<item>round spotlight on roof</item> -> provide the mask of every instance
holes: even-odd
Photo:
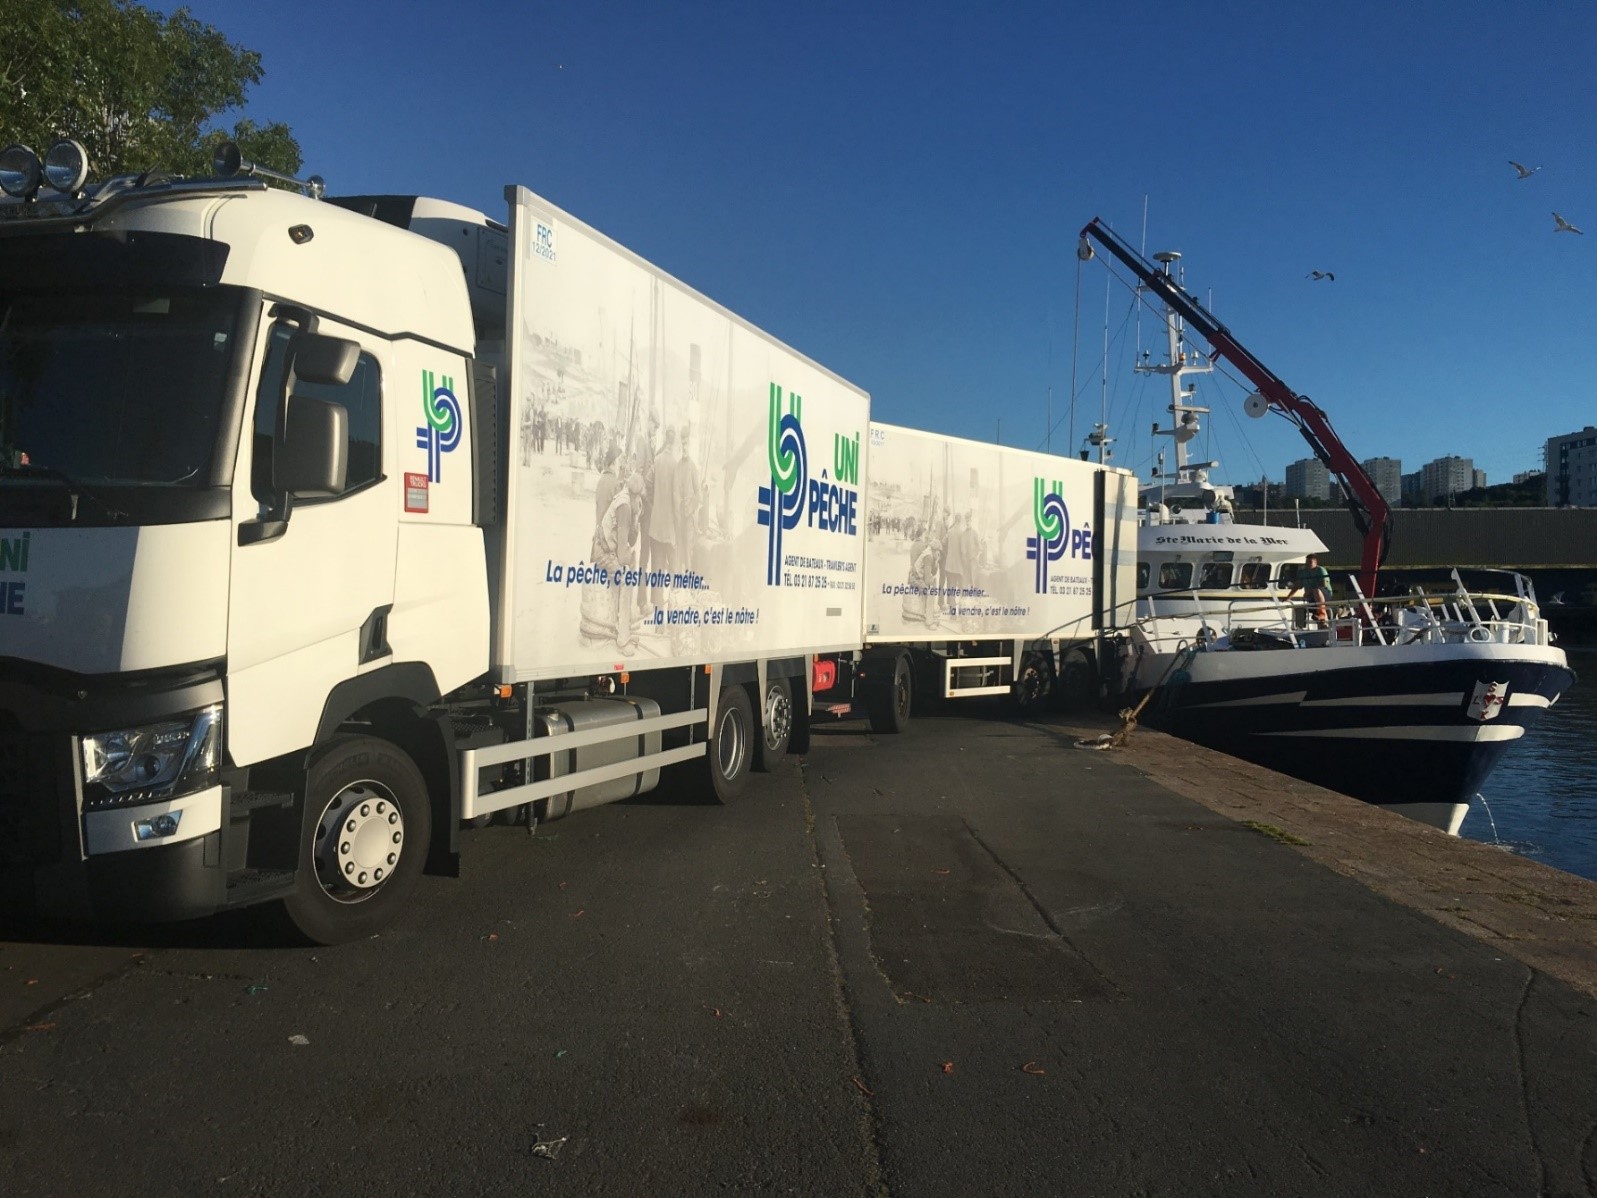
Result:
[[[44,158],[43,171],[45,179],[56,191],[70,195],[77,195],[83,188],[89,173],[89,159],[84,146],[74,139],[62,139],[50,147]]]
[[[241,152],[235,143],[228,141],[217,147],[213,155],[213,172],[218,178],[229,178],[238,173],[243,162]]]
[[[38,190],[42,177],[39,159],[29,147],[13,143],[0,151],[0,190],[15,198],[31,198]]]

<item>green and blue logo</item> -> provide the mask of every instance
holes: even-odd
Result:
[[[780,384],[769,384],[768,456],[770,483],[758,488],[758,523],[767,528],[767,585],[783,586],[782,534],[804,522],[823,531],[857,536],[859,438],[834,437],[834,464],[837,480],[830,479],[824,466],[819,478],[810,478],[805,437],[801,426],[802,398],[794,392],[785,398]]]
[[[1048,564],[1064,557],[1070,538],[1071,527],[1068,509],[1062,497],[1062,481],[1054,480],[1049,488],[1044,479],[1038,477],[1034,482],[1033,512],[1035,535],[1027,538],[1027,558],[1036,562],[1035,577],[1035,591],[1040,594],[1047,593]]]
[[[435,386],[435,377],[432,371],[423,370],[422,375],[422,401],[426,423],[417,429],[417,447],[426,450],[428,479],[433,483],[441,482],[442,455],[455,449],[459,442],[462,428],[461,407],[453,391],[453,379],[445,375],[439,381],[441,385]]]
[[[1027,538],[1027,559],[1036,562],[1035,589],[1038,594],[1048,593],[1048,565],[1067,556],[1083,560],[1091,560],[1093,553],[1093,535],[1089,524],[1084,522],[1078,527],[1073,527],[1068,508],[1063,498],[1063,483],[1058,479],[1049,483],[1037,477],[1034,481],[1033,514],[1035,535]]]

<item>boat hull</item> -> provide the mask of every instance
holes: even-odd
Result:
[[[1551,647],[1499,645],[1434,646],[1196,652],[1184,665],[1165,654],[1143,661],[1140,678],[1161,678],[1173,663],[1176,667],[1150,698],[1140,721],[1179,737],[1453,831],[1466,805],[1502,757],[1575,680],[1561,650]]]

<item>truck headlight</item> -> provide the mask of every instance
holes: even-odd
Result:
[[[106,809],[181,796],[218,784],[223,707],[218,703],[200,710],[186,718],[83,736],[81,743],[85,810]]]

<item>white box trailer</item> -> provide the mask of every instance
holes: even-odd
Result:
[[[865,621],[860,652],[831,656],[836,674],[816,681],[816,711],[848,715],[862,705],[877,730],[898,731],[908,719],[915,696],[938,698],[1009,695],[1022,710],[1052,698],[1083,702],[1096,676],[1097,631],[1113,625],[1116,606],[1126,608],[1135,592],[1136,482],[1130,472],[1098,464],[873,422],[870,427],[866,497]]]
[[[459,829],[493,819],[533,823],[652,788],[667,767],[682,766],[723,801],[807,738],[815,678],[860,690],[881,720],[901,723],[895,679],[918,669],[937,693],[1044,693],[1129,584],[1131,480],[1120,472],[869,424],[869,396],[527,190],[508,188],[506,220],[414,195],[329,198],[268,188],[233,151],[207,180],[128,176],[72,194],[27,195],[0,213],[0,755],[0,890],[51,916],[176,920],[273,900],[308,938],[328,943],[370,935],[393,918],[423,869],[454,871]],[[19,169],[7,184],[26,192],[41,176]]]
[[[870,409],[866,393],[786,346],[523,187],[513,194],[510,289],[508,489],[495,608],[494,666],[501,682],[801,655],[858,644],[862,551],[859,460]],[[638,540],[629,553],[615,542],[628,517]]]

